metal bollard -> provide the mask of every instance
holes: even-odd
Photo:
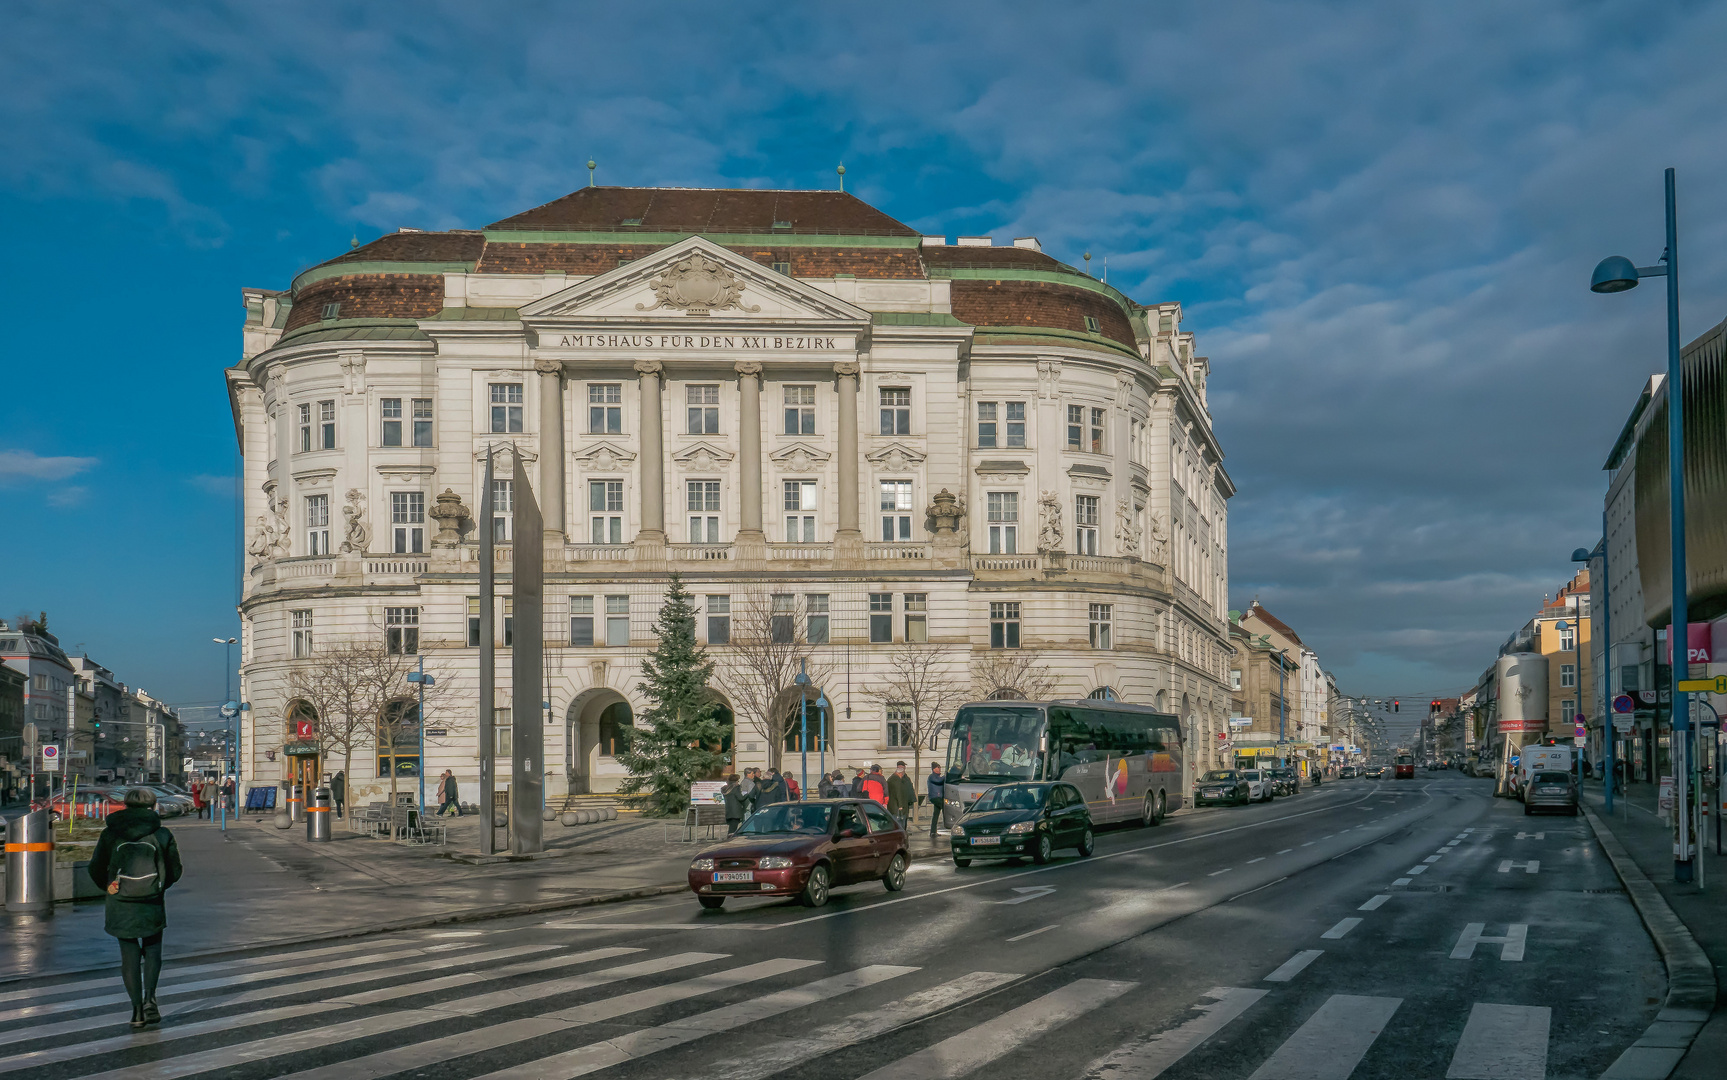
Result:
[[[8,823],[5,842],[6,910],[10,914],[52,915],[54,902],[53,881],[54,849],[53,826],[49,810],[43,809],[24,814]]]
[[[303,789],[302,785],[296,782],[291,782],[289,786],[288,799],[288,813],[291,824],[301,820],[302,814],[302,801]]]
[[[327,787],[318,787],[312,793],[308,804],[305,808],[306,816],[306,832],[308,841],[329,841],[331,837],[331,818],[332,792]]]

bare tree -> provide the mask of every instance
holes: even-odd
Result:
[[[901,643],[887,657],[888,671],[862,691],[865,696],[886,706],[897,705],[906,708],[910,714],[912,748],[914,753],[913,776],[921,774],[921,752],[943,724],[950,722],[955,708],[970,697],[963,659],[957,664],[942,647],[925,644]]]
[[[735,716],[740,717],[768,744],[770,767],[780,768],[791,712],[787,706],[788,699],[795,700],[795,680],[802,664],[812,686],[820,686],[832,672],[830,666],[819,658],[805,637],[807,626],[802,595],[780,599],[781,610],[776,610],[773,596],[762,592],[733,598],[730,645],[709,650],[717,659],[715,682],[731,701]]]
[[[972,673],[974,696],[979,699],[1001,699],[1046,700],[1051,696],[1059,680],[1057,675],[1038,660],[1033,650],[1009,649],[1005,650],[991,650],[973,664]]]

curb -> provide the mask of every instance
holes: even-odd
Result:
[[[1688,930],[1612,832],[1588,807],[1580,807],[1661,955],[1666,966],[1669,986],[1664,1006],[1639,1039],[1602,1074],[1602,1080],[1666,1080],[1681,1061],[1715,1008],[1717,993],[1713,965]]]

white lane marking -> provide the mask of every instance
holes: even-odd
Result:
[[[1536,832],[1528,835],[1520,831],[1515,835],[1515,839],[1519,840],[1530,839],[1542,840],[1546,837],[1544,832]]]
[[[778,928],[770,925],[729,922],[711,922],[707,923],[685,923],[669,924],[635,923],[604,924],[598,923],[560,923],[544,924],[544,929],[563,930],[614,931],[678,931],[723,930],[766,931]]]
[[[1302,847],[1313,846],[1315,842],[1314,841],[1310,841],[1304,843],[1300,845]]]
[[[1051,924],[1004,940],[1009,943],[1017,942],[1056,928],[1061,924]]]
[[[1346,1080],[1399,1007],[1402,999],[1345,995],[1333,995],[1250,1076],[1253,1080]]]
[[[1231,871],[1234,868],[1224,868],[1224,869],[1208,874],[1207,877],[1214,877]]]
[[[1463,830],[1464,835],[1470,834],[1476,831],[1475,828],[1470,828]]]
[[[1289,853],[1295,849],[1283,849],[1274,854],[1279,855]]]
[[[1397,878],[1393,883],[1394,886],[1406,886],[1412,883],[1412,879],[1408,877]]]
[[[761,1033],[753,1034],[748,1052],[741,1056],[700,1068],[701,1080],[760,1080],[832,1052],[871,1039],[941,1011],[1021,977],[1016,974],[973,972],[944,984],[931,987],[871,1011],[847,1017],[800,1036],[783,1037]]]
[[[1084,1073],[1085,1080],[1152,1080],[1248,1009],[1269,991],[1241,988],[1213,988],[1205,995],[1217,1000],[1192,1006],[1201,1013],[1172,1029],[1154,1035],[1139,1043],[1125,1046],[1091,1063]]]
[[[1447,1080],[1545,1080],[1551,1017],[1551,1008],[1475,1003],[1446,1075]]]
[[[1449,851],[1453,849],[1461,843],[1460,841],[1454,840],[1444,845],[1441,851]]]
[[[867,1074],[862,1080],[956,1080],[1006,1055],[1036,1037],[1082,1017],[1133,989],[1138,983],[1079,979],[1028,1003]]]
[[[1427,864],[1432,864],[1438,862],[1441,857],[1442,856],[1438,854],[1437,854],[1424,858],[1423,862]]]
[[[1057,890],[1053,887],[1043,886],[1034,886],[1030,887],[1016,887],[1012,890],[1020,895],[1014,898],[995,902],[1000,905],[1016,905],[1051,894]]]
[[[1364,921],[1358,917],[1350,917],[1339,921],[1336,925],[1322,935],[1322,939],[1340,939],[1344,937],[1352,930]]]
[[[1265,977],[1263,981],[1278,982],[1288,982],[1323,954],[1324,950],[1315,949],[1300,951],[1274,971]]]
[[[1265,861],[1265,857],[1258,857],[1247,861],[1246,865],[1251,865],[1261,861]]]
[[[1457,841],[1461,841],[1467,838],[1468,834],[1467,832],[1457,834],[1455,838]]]
[[[464,931],[448,931],[432,933],[426,936],[432,938],[462,938],[482,936],[486,933],[485,931],[471,930]]]
[[[1389,894],[1379,894],[1371,898],[1360,906],[1357,910],[1366,911],[1372,911],[1377,909],[1390,899]]]
[[[1468,923],[1450,954],[1451,959],[1471,959],[1477,944],[1501,944],[1501,960],[1506,961],[1523,961],[1529,924],[1509,924],[1506,936],[1489,936],[1484,933],[1485,923]]]
[[[1406,872],[1408,875],[1418,875],[1426,872],[1429,868],[1429,866],[1425,864],[1409,868]]]
[[[1520,863],[1509,859],[1501,860],[1498,870],[1499,873],[1508,873],[1515,869],[1523,869],[1529,874],[1538,874],[1541,861],[1536,860]]]

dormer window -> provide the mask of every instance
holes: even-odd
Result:
[[[1090,333],[1100,333],[1100,323],[1098,318],[1089,315],[1083,317],[1085,330]]]
[[[341,305],[340,302],[328,302],[323,305],[321,317],[324,320],[333,320],[339,318]]]
[[[787,276],[791,276],[791,263],[788,261],[776,261],[771,264],[772,271]]]

